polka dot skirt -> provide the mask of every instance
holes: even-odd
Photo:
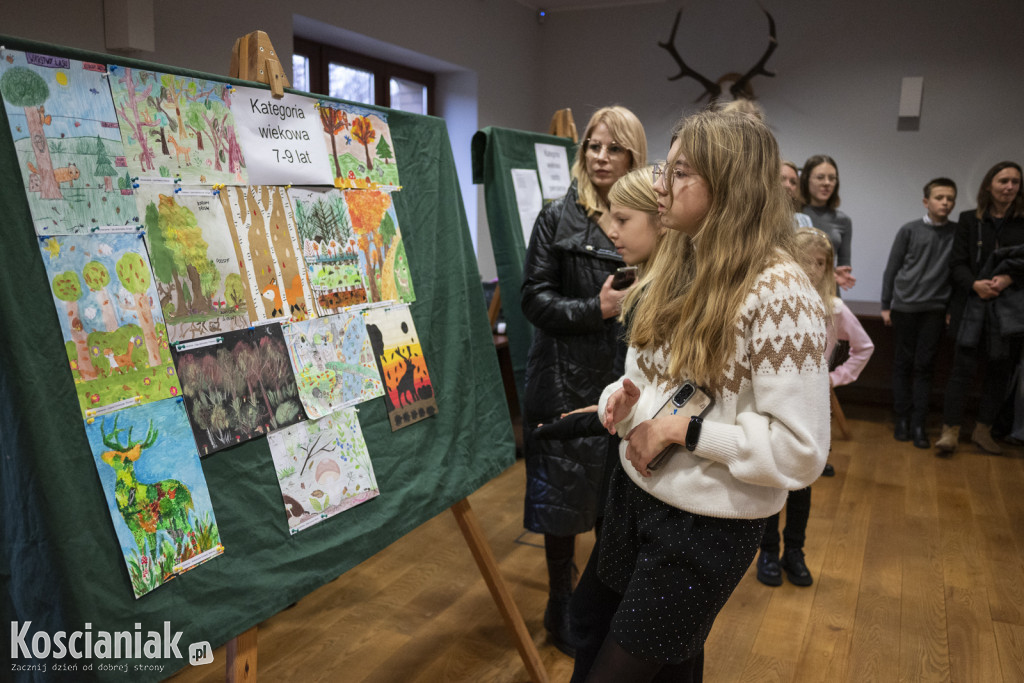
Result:
[[[766,519],[724,519],[693,514],[674,507],[655,498],[636,485],[619,466],[612,476],[600,548],[598,571],[603,583],[624,596],[612,622],[611,632],[617,643],[630,653],[643,659],[676,664],[696,656],[701,651],[715,619],[754,558],[764,531]]]

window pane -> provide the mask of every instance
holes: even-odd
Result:
[[[419,83],[393,78],[390,83],[391,108],[419,114],[427,114],[427,87]]]
[[[310,92],[309,75],[309,61],[308,57],[296,54],[293,54],[293,70],[292,87],[299,90]]]
[[[373,73],[356,69],[336,63],[329,63],[329,96],[359,103],[374,104],[374,78]]]

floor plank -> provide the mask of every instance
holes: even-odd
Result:
[[[1017,448],[1003,457],[986,456],[966,442],[950,460],[893,440],[887,416],[881,411],[845,406],[854,439],[834,444],[830,460],[838,475],[815,482],[805,553],[815,581],[811,587],[763,587],[752,565],[717,620],[706,647],[705,680],[710,683],[836,681],[1024,681],[1024,454]],[[446,512],[259,626],[259,671],[267,681],[345,681],[349,683],[527,682],[528,676],[451,514]],[[547,642],[542,623],[547,593],[542,537],[522,531],[523,462],[518,463],[470,497],[508,587],[532,635],[552,683],[564,683],[571,677],[572,661]],[[225,653],[221,646],[212,665],[184,669],[172,678],[177,683],[205,683],[224,680]],[[577,556],[581,567],[590,553],[592,534],[578,539]]]

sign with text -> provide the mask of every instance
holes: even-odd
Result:
[[[238,138],[245,158],[250,183],[256,185],[285,185],[290,184],[333,185],[333,178],[328,171],[329,167],[320,118],[313,99],[287,93],[280,99],[273,98],[269,90],[235,86],[231,106],[238,128]]]
[[[524,238],[524,243],[528,246],[536,218],[543,207],[543,202],[537,174],[533,169],[510,169],[518,213]]]
[[[571,181],[567,156],[565,147],[541,143],[535,143],[537,169],[540,179],[542,194],[545,200],[555,199],[561,197],[568,191]]]

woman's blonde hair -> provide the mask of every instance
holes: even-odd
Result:
[[[824,232],[816,228],[810,227],[801,227],[796,230],[794,237],[797,255],[799,262],[806,272],[810,273],[810,268],[813,264],[815,251],[824,253],[826,266],[824,274],[818,282],[811,281],[822,300],[826,316],[826,320],[830,320],[833,314],[833,299],[836,290],[832,267],[834,263],[834,250],[832,242]]]
[[[746,114],[706,111],[683,119],[676,127],[680,153],[708,186],[709,208],[694,237],[670,229],[637,289],[646,289],[636,308],[629,343],[642,348],[668,346],[669,374],[678,381],[690,378],[714,391],[720,390],[736,349],[738,315],[762,270],[786,259],[794,262],[793,221],[789,199],[779,180],[780,157],[774,136],[763,122]],[[665,178],[671,202],[671,172]],[[672,158],[665,167],[671,169],[676,161]]]
[[[604,209],[598,191],[591,181],[586,169],[586,151],[587,143],[595,127],[602,123],[607,127],[613,140],[627,149],[630,154],[630,171],[647,164],[647,143],[643,127],[638,118],[630,110],[620,106],[608,106],[595,111],[588,123],[581,143],[578,147],[576,156],[572,169],[572,175],[577,183],[579,202],[590,215]]]

